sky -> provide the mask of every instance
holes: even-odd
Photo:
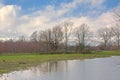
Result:
[[[113,10],[120,7],[120,0],[0,0],[0,39],[6,40],[7,39],[13,38],[17,38],[22,35],[24,35],[27,37],[28,37],[32,34],[31,33],[37,30],[38,31],[47,29],[55,26],[56,25],[63,23],[64,21],[68,21],[68,20],[74,23],[73,27],[76,27],[83,23],[85,23],[90,26],[91,30],[94,31],[98,30],[99,28],[103,28],[107,26],[110,26],[114,18],[113,17]]]

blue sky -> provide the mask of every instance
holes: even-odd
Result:
[[[3,4],[8,5],[17,5],[21,7],[23,11],[21,12],[24,14],[28,14],[33,12],[34,11],[41,10],[45,8],[46,6],[50,5],[54,6],[54,7],[59,9],[59,6],[63,3],[69,3],[73,1],[74,0],[3,0]],[[71,16],[73,13],[74,16],[78,14],[75,13],[81,14],[80,13],[86,14],[85,13],[90,11],[94,9],[94,10],[97,8],[92,8],[91,10],[90,5],[89,1],[86,5],[83,1],[83,3],[80,3],[76,9],[75,7],[72,11],[74,12],[71,12]],[[100,11],[103,12],[109,10],[110,10],[115,7],[119,5],[120,0],[104,0],[102,4],[101,5],[102,8],[104,6],[106,8]]]
[[[0,0],[0,26],[1,24],[0,31],[0,39],[3,38],[3,39],[8,38],[8,39],[11,38],[18,37],[22,35],[30,36],[31,33],[37,30],[43,30],[54,26],[60,24],[65,21],[68,20],[69,20],[74,23],[74,26],[72,27],[75,27],[83,23],[85,23],[89,25],[92,29],[94,31],[101,27],[108,26],[113,18],[112,13],[113,9],[115,9],[120,8],[120,0]]]
[[[63,3],[68,3],[72,1],[73,0],[5,0],[2,2],[6,5],[16,5],[21,6],[22,10],[23,8],[24,13],[29,13],[27,12],[32,13],[31,10],[31,9],[35,9],[32,11],[43,9],[47,6],[50,5],[57,7],[62,3],[65,2]]]

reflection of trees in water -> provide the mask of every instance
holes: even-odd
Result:
[[[0,80],[8,80],[8,74],[3,75],[5,74],[0,74]]]
[[[119,65],[120,67],[120,57],[115,57],[113,58],[114,62],[112,62],[116,65]]]
[[[67,61],[52,61],[54,62],[49,62],[43,63],[35,67],[31,67],[30,70],[34,73],[45,74],[43,73],[50,72],[54,72],[63,71],[67,71],[68,63]]]
[[[65,65],[65,71],[68,72],[68,61],[64,61]]]
[[[69,66],[68,65],[68,61],[52,61],[54,62],[49,62],[43,63],[35,67],[31,67],[25,70],[22,70],[15,74],[18,74],[16,75],[27,76],[32,76],[30,75],[35,76],[41,76],[45,74],[46,73],[62,72],[64,71],[67,72]],[[9,80],[12,76],[15,77],[13,74],[15,73],[9,73],[11,74],[6,74],[0,75],[0,80]],[[24,74],[26,75],[21,75]]]

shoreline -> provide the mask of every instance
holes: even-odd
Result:
[[[68,60],[77,60],[88,59],[97,58],[101,58],[115,56],[120,56],[120,51],[103,51],[101,52],[97,52],[90,54],[82,54],[78,53],[68,54],[40,54],[42,55],[38,54],[30,54],[32,53],[28,54],[23,54],[25,53],[19,54],[14,54],[4,55],[0,55],[0,74],[8,73],[12,71],[16,71],[18,70],[25,69],[30,66],[34,66],[40,64],[44,62],[53,61]]]

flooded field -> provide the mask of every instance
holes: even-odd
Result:
[[[48,62],[40,64],[40,65],[27,68],[26,70],[16,71],[6,74],[1,74],[0,76],[0,80],[120,80],[120,58],[118,55],[117,57],[101,58],[92,59],[80,60],[74,60],[60,61]]]

